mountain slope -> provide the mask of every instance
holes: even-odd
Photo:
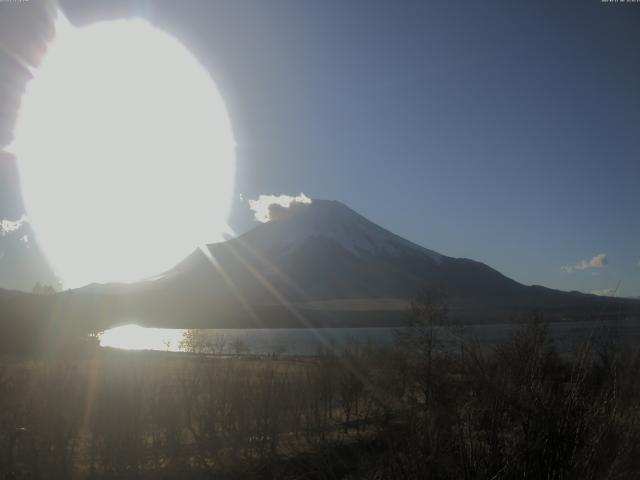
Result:
[[[169,282],[180,282],[186,280],[209,287],[213,283],[225,283],[225,273],[239,289],[249,295],[252,300],[267,303],[278,299],[270,287],[274,288],[290,301],[323,300],[346,298],[411,298],[427,284],[443,284],[454,297],[512,293],[524,287],[483,264],[469,260],[447,257],[408,241],[374,224],[339,202],[315,200],[312,204],[293,204],[286,212],[270,222],[259,226],[242,236],[224,243],[209,245],[204,252],[196,252],[170,272],[165,280]],[[213,291],[225,291],[227,286],[221,284]]]

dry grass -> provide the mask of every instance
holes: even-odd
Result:
[[[637,353],[594,340],[582,346],[570,360],[557,355],[545,324],[535,319],[491,352],[461,338],[459,350],[442,352],[430,327],[446,319],[443,311],[433,305],[416,311],[413,338],[399,339],[398,347],[385,350],[349,345],[344,351],[313,357],[226,356],[97,350],[90,354],[6,359],[0,364],[0,478],[243,478],[374,479],[443,478],[486,479],[528,478],[563,479],[635,478],[640,469],[640,358]]]

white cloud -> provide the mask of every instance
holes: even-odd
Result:
[[[313,201],[303,193],[301,193],[297,196],[281,195],[261,195],[255,200],[248,199],[250,209],[254,212],[254,218],[258,221],[264,223],[274,219],[274,212],[277,210],[272,207],[288,208],[294,203],[309,204]]]
[[[602,253],[595,256],[589,260],[582,260],[574,265],[564,266],[560,267],[563,272],[571,273],[576,270],[584,270],[592,268],[602,268],[608,264],[606,254]]]
[[[29,221],[28,220],[25,214],[21,217],[15,221],[4,219],[0,221],[0,236],[5,236],[21,229],[24,224]]]

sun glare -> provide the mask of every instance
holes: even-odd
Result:
[[[103,333],[100,339],[100,345],[104,347],[108,347],[131,350],[158,350],[179,351],[180,345],[185,330],[179,329],[171,329],[147,328],[133,324],[130,324],[110,329]]]
[[[76,29],[60,15],[56,30],[56,36],[26,89],[17,120],[12,151],[17,155],[25,206],[38,240],[54,269],[69,288],[93,282],[131,281],[158,274],[175,264],[200,244],[218,240],[228,230],[227,218],[233,191],[235,168],[235,145],[229,118],[222,97],[207,72],[177,39],[141,20],[126,20],[99,23]]]

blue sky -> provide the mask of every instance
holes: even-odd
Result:
[[[62,2],[68,17],[77,24],[133,11],[176,36],[188,46],[209,71],[225,97],[238,144],[237,196],[305,192],[309,197],[338,199],[377,223],[413,241],[445,254],[481,260],[522,283],[585,291],[613,289],[620,282],[620,295],[640,295],[640,225],[637,212],[640,200],[640,4],[602,3],[598,0],[561,1],[332,1],[214,2],[204,1],[115,2],[108,7],[92,2]],[[230,222],[239,233],[252,226],[250,210],[238,197]],[[561,269],[605,253],[607,263],[583,269]]]
[[[246,154],[259,172],[238,180],[245,194],[303,191],[311,196],[340,199],[373,220],[406,237],[448,255],[476,258],[527,284],[536,283],[564,289],[603,290],[619,286],[624,295],[640,295],[640,223],[638,219],[640,164],[640,54],[639,5],[614,5],[597,2],[500,2],[404,2],[402,7],[388,3],[349,3],[348,9],[296,2],[265,14],[277,56],[265,82],[273,87],[264,99],[265,125],[252,125],[250,132],[239,131],[239,143],[248,138]],[[564,272],[560,268],[603,253],[609,261],[605,267]]]

